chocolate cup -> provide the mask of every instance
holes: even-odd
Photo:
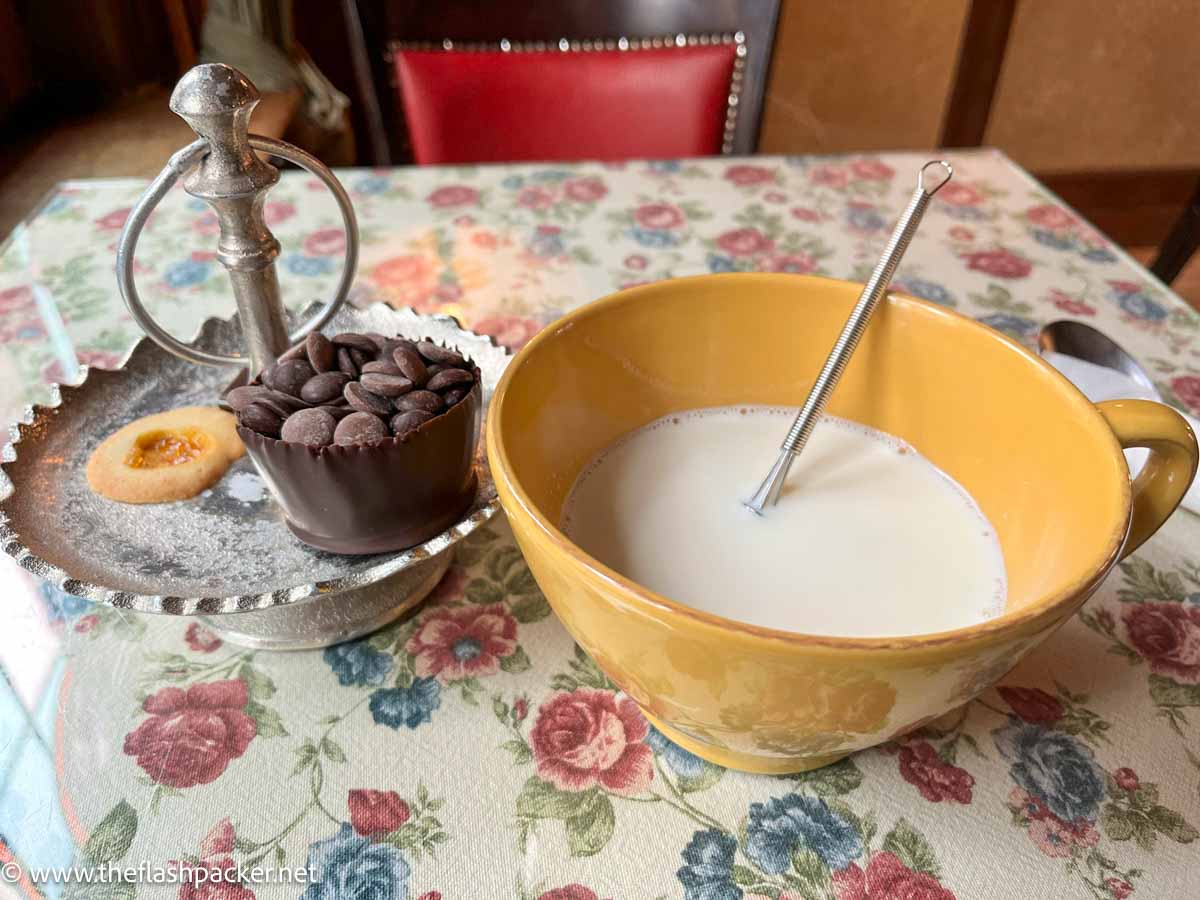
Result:
[[[301,541],[316,548],[339,554],[368,554],[395,551],[423,543],[457,522],[473,501],[478,485],[473,466],[482,412],[482,392],[478,379],[470,393],[455,405],[401,438],[392,437],[367,445],[313,447],[266,437],[241,426],[237,429],[255,465],[282,507],[289,527]]]

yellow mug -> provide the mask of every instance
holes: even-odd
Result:
[[[1115,564],[1153,534],[1179,503],[1197,469],[1197,441],[1183,418],[1164,405],[1137,400],[1092,404],[1053,368],[997,332],[937,305],[894,293],[879,309],[831,401],[829,412],[900,436],[969,491],[999,533],[1008,575],[1007,611],[995,619],[955,631],[894,638],[829,638],[751,626],[691,609],[678,599],[659,596],[586,555],[557,528],[562,504],[582,466],[621,435],[669,412],[698,407],[755,403],[799,406],[862,288],[854,283],[791,275],[728,274],[679,279],[623,291],[576,310],[538,334],[512,361],[495,394],[487,425],[488,454],[501,501],[533,574],[567,630],[660,730],[681,746],[714,763],[746,771],[780,773],[811,769],[909,731],[980,694],[1079,608]],[[1148,446],[1151,458],[1132,486],[1121,450]]]

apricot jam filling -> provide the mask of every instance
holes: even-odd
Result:
[[[198,459],[212,444],[212,440],[208,434],[196,428],[151,430],[138,435],[125,457],[124,464],[132,468],[149,469],[180,465]]]

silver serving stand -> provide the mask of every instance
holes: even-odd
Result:
[[[351,201],[330,170],[299,148],[248,133],[249,116],[260,95],[245,76],[227,65],[199,65],[184,76],[172,95],[171,106],[201,137],[174,155],[132,211],[117,249],[118,284],[133,316],[147,333],[118,370],[83,370],[80,384],[52,388],[52,403],[29,407],[0,456],[0,546],[24,568],[69,593],[128,611],[203,617],[225,640],[266,650],[323,647],[369,633],[411,610],[432,590],[453,561],[455,544],[496,514],[499,505],[484,452],[477,450],[478,495],[462,519],[440,535],[406,551],[366,556],[339,556],[307,547],[294,537],[248,456],[235,463],[217,485],[190,501],[130,506],[96,496],[86,484],[85,465],[94,447],[121,424],[163,409],[216,403],[231,381],[230,367],[262,369],[313,328],[427,337],[456,347],[480,367],[485,407],[510,357],[489,338],[463,330],[452,317],[423,315],[378,304],[363,309],[345,305],[357,258],[358,232]],[[156,203],[185,174],[184,190],[209,202],[221,222],[217,256],[230,274],[239,313],[230,320],[207,319],[192,343],[183,343],[159,327],[142,305],[133,280],[133,258],[139,234]],[[252,151],[280,156],[310,171],[332,189],[348,232],[345,268],[333,301],[305,309],[293,330],[280,298],[274,263],[281,248],[263,220],[264,195],[278,180],[278,171]]]

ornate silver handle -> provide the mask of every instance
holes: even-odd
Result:
[[[173,155],[131,211],[118,242],[116,271],[120,291],[134,319],[162,348],[194,363],[223,366],[251,366],[255,371],[266,367],[291,344],[328,322],[347,297],[356,269],[359,242],[356,217],[349,196],[332,172],[311,154],[284,142],[248,133],[249,114],[260,98],[257,89],[237,70],[221,64],[197,66],[181,78],[171,98],[171,106],[201,137]],[[189,194],[206,200],[217,214],[220,230],[217,257],[230,274],[248,355],[222,355],[183,343],[163,329],[147,311],[137,291],[133,270],[136,243],[153,209],[180,178],[191,172],[184,185]],[[346,251],[343,271],[333,299],[325,308],[288,335],[274,264],[281,248],[262,218],[265,194],[278,180],[278,171],[251,152],[260,150],[292,162],[319,178],[332,192],[340,210],[346,232]]]

